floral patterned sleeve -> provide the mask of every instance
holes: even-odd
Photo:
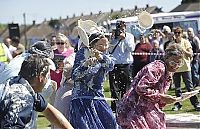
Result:
[[[164,86],[161,80],[161,78],[165,73],[165,68],[164,64],[160,62],[155,62],[157,63],[150,63],[149,65],[145,66],[145,68],[141,70],[138,77],[141,77],[141,79],[139,79],[138,83],[135,88],[137,93],[145,99],[152,102],[158,103],[160,100],[160,94],[161,94],[160,90],[164,88],[161,87]]]

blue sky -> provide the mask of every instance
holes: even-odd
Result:
[[[52,18],[58,18],[61,16],[62,18],[66,18],[67,16],[72,17],[74,13],[77,16],[82,14],[80,13],[86,14],[90,14],[92,11],[94,15],[100,11],[105,12],[109,12],[112,8],[115,12],[115,10],[120,10],[120,8],[129,9],[134,8],[137,4],[138,8],[147,6],[145,5],[149,3],[149,6],[157,6],[161,9],[161,6],[163,11],[168,12],[175,8],[177,6],[181,4],[181,0],[0,0],[0,23],[11,23],[11,22],[23,24],[23,13],[27,14],[26,15],[26,23],[31,24],[33,20],[36,20],[36,23],[40,23],[46,18],[48,21]]]

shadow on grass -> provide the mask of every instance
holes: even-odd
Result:
[[[187,108],[189,107],[186,107],[180,110],[179,111],[192,112],[196,111],[195,110],[194,107],[192,110],[191,105],[189,109]],[[166,109],[161,110],[163,111],[172,111],[172,109],[168,108]],[[176,112],[175,110],[174,112]],[[177,112],[178,112],[178,111],[177,111]]]
[[[172,109],[168,109],[170,108],[162,110],[164,112],[168,114],[175,114],[188,113],[195,114],[198,112],[193,108],[185,109],[187,108],[185,108],[178,111],[172,111]]]
[[[40,114],[38,114],[38,117],[46,117],[44,115]]]

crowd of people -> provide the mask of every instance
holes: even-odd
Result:
[[[200,63],[199,59],[200,45],[199,37],[195,36],[193,28],[187,28],[187,36],[183,36],[184,33],[181,27],[171,28],[165,25],[160,29],[153,29],[148,33],[141,33],[138,39],[126,31],[126,23],[123,21],[117,21],[116,27],[111,36],[107,36],[102,30],[94,31],[87,33],[78,33],[77,38],[79,44],[74,45],[70,39],[65,35],[60,33],[53,35],[48,41],[36,41],[27,51],[20,41],[18,37],[6,37],[0,45],[0,128],[37,128],[37,112],[42,112],[47,119],[52,123],[51,129],[61,128],[72,129],[136,129],[140,128],[145,129],[166,129],[165,113],[162,110],[165,105],[170,104],[174,104],[173,111],[181,110],[183,105],[175,99],[182,95],[181,77],[188,92],[193,91],[195,87],[199,86]],[[107,78],[109,81],[109,86],[111,94],[111,105],[109,105],[104,94],[104,83]],[[196,95],[190,97],[190,101],[196,111],[200,111],[200,104]],[[174,86],[175,90],[175,97],[167,94],[168,89]],[[84,37],[87,42],[83,41]]]

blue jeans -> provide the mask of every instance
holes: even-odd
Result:
[[[175,93],[177,97],[180,97],[182,95],[181,86],[181,75],[183,79],[183,81],[184,83],[188,92],[192,91],[193,89],[193,85],[192,81],[191,72],[189,71],[185,71],[187,72],[179,72],[174,74],[173,79],[175,86]],[[199,104],[197,96],[192,96],[190,99],[191,104],[195,107],[195,106]],[[174,104],[178,106],[182,105],[178,102],[176,103]]]
[[[199,64],[198,59],[194,59],[191,63],[191,68],[192,80],[194,87],[198,86],[199,84]]]

